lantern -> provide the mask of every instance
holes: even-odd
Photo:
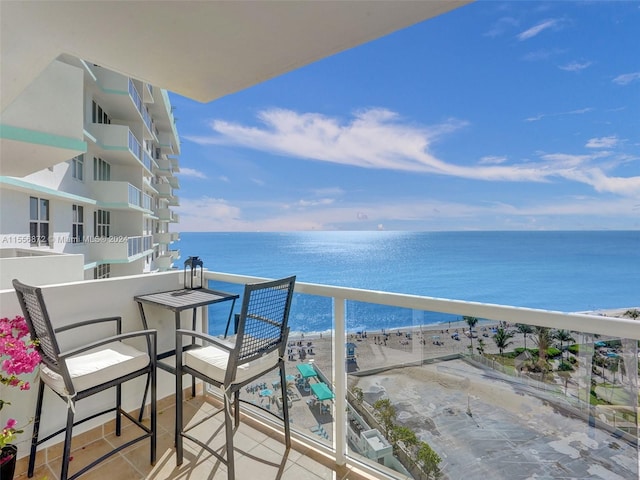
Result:
[[[203,275],[203,262],[196,256],[190,257],[184,262],[184,289],[198,289],[202,288],[204,284]],[[198,266],[199,268],[199,275],[198,272]]]

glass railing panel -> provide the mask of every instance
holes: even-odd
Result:
[[[145,151],[143,149],[143,163],[148,170],[151,171],[152,171],[153,166],[153,162],[150,155]]]
[[[472,327],[460,317],[462,321],[429,326],[414,323],[400,330],[370,330],[356,336],[356,365],[348,374],[348,446],[350,455],[373,466],[383,465],[397,472],[399,479],[409,474],[415,478],[438,471],[450,478],[496,478],[498,470],[507,478],[543,475],[558,479],[568,469],[579,478],[589,478],[596,469],[605,478],[638,478],[638,341],[629,339],[597,336],[587,333],[479,319]],[[389,359],[386,369],[380,367],[380,357]],[[451,337],[458,330],[460,341]],[[439,315],[428,311],[426,318]],[[423,361],[409,362],[421,356]]]
[[[142,193],[141,191],[134,186],[130,184],[128,186],[128,203],[133,205],[140,206],[141,203],[140,200]]]
[[[129,93],[132,99],[134,104],[139,112],[142,114],[143,108],[142,104],[142,100],[132,80],[130,79],[129,78],[128,89]]]
[[[142,194],[142,206],[143,208],[148,210],[152,210],[152,202],[153,200],[151,196],[147,194],[143,193]]]
[[[324,324],[325,319],[332,319],[332,299],[295,293],[293,298],[289,321],[290,332],[285,353],[286,367],[286,386],[291,428],[317,441],[329,446],[333,445],[334,402],[333,397],[335,393],[331,376],[333,369],[333,336],[331,330],[318,330],[316,326]],[[282,419],[283,400],[278,371],[275,370],[253,382],[244,389],[241,395],[243,401],[272,414]],[[209,305],[208,312],[209,319],[208,323],[209,333],[218,336],[224,336],[229,316],[229,305]],[[239,313],[242,301],[243,285],[209,281],[208,288],[239,294],[241,298],[236,302],[234,313]],[[234,335],[234,319],[232,315],[229,328],[228,335]],[[315,313],[311,316],[304,314],[311,311]]]
[[[140,160],[141,160],[141,155],[142,149],[140,144],[136,138],[131,131],[129,131],[128,142],[128,146],[130,151]]]
[[[287,358],[288,374],[309,361],[295,356],[296,348],[307,346],[303,342],[312,341],[314,372],[333,392],[326,424],[309,428],[305,415],[314,407],[293,401],[293,428],[334,450],[338,462],[344,447],[350,457],[391,478],[428,478],[439,472],[446,478],[477,478],[562,477],[567,471],[580,478],[624,478],[638,478],[638,330],[634,322],[497,305],[490,305],[298,283],[290,319],[293,359]],[[577,330],[581,325],[599,332],[600,336]],[[229,284],[220,289],[236,288],[241,295],[241,285]],[[321,325],[331,325],[331,331],[320,334]],[[242,282],[250,278],[224,274]],[[392,306],[382,306],[371,299],[376,298]],[[344,365],[334,363],[343,353]],[[430,307],[439,308],[448,313],[426,310]],[[543,327],[564,324],[565,329]]]

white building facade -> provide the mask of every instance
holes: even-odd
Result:
[[[20,145],[19,154],[48,166],[32,174],[0,176],[0,248],[4,252],[0,257],[3,267],[10,268],[11,259],[28,257],[49,258],[68,254],[76,256],[57,271],[64,280],[82,280],[122,276],[170,269],[180,253],[171,246],[180,238],[174,230],[179,218],[171,209],[179,204],[177,198],[180,144],[167,91],[68,55],[61,55],[2,113],[3,141]],[[78,271],[77,255],[83,255],[82,269]],[[3,157],[12,155],[11,147],[3,150]]]

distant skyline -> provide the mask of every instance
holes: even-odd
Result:
[[[170,93],[182,145],[179,197],[180,231],[412,230],[547,230],[640,229],[640,2],[509,2],[479,1],[205,105]]]

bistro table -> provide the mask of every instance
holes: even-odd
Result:
[[[182,289],[170,291],[135,296],[134,299],[138,304],[139,309],[144,329],[148,328],[147,320],[144,309],[144,304],[153,305],[173,311],[175,315],[175,326],[176,330],[181,328],[181,312],[188,310],[192,310],[192,330],[196,329],[197,308],[203,307],[217,303],[231,301],[229,316],[227,320],[227,325],[231,318],[236,300],[239,298],[239,294],[234,294],[201,288],[202,289]],[[158,367],[173,374],[177,373],[175,367],[165,362],[158,361]],[[178,347],[177,344],[175,349],[157,354],[157,359],[161,360],[175,355]],[[186,345],[185,350],[196,347],[194,339],[191,345]],[[195,394],[195,380],[192,386],[192,393]]]

